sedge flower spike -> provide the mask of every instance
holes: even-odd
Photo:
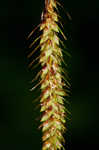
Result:
[[[30,34],[28,38],[32,35],[34,31],[35,30],[39,27],[42,32],[41,36],[40,36],[35,40],[33,42],[30,46],[30,48],[39,40],[40,40],[40,44],[27,56],[31,57],[36,50],[40,48],[40,56],[38,57],[30,63],[30,66],[32,66],[34,61],[38,59],[41,66],[41,71],[37,74],[36,79],[40,76],[40,81],[36,86],[32,88],[32,90],[36,88],[39,84],[40,86],[41,91],[40,102],[41,107],[40,110],[41,114],[42,114],[40,122],[41,122],[40,128],[42,128],[42,142],[43,142],[42,146],[42,150],[59,150],[63,149],[64,150],[63,144],[65,141],[63,135],[66,131],[66,120],[67,112],[68,112],[64,105],[65,98],[63,97],[68,96],[68,91],[64,90],[64,86],[68,88],[70,85],[66,78],[66,80],[65,80],[62,74],[63,71],[62,66],[62,62],[64,62],[63,58],[62,49],[60,46],[60,42],[61,42],[59,37],[58,34],[61,34],[65,39],[66,40],[64,33],[63,33],[58,25],[59,21],[59,18],[57,5],[59,2],[55,0],[45,0],[45,7],[43,12],[42,12],[40,25],[37,26]]]

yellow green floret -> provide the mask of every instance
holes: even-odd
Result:
[[[40,42],[41,46],[41,50],[40,48],[41,54],[40,61],[42,68],[41,76],[41,80],[43,81],[41,85],[41,90],[42,94],[40,102],[41,102],[41,111],[42,115],[41,120],[42,126],[41,124],[43,136],[42,137],[43,145],[42,150],[51,150],[64,149],[62,143],[64,142],[63,133],[64,133],[66,129],[65,124],[66,120],[65,119],[65,114],[66,116],[65,109],[63,100],[62,96],[63,98],[66,94],[63,89],[62,84],[61,72],[60,67],[61,61],[60,57],[62,57],[62,54],[61,49],[59,46],[59,38],[57,35],[58,31],[59,33],[59,28],[56,22],[58,22],[58,18],[57,14],[54,10],[54,8],[58,8],[56,6],[56,1],[54,0],[49,0],[51,1],[46,0],[46,8],[43,14],[43,19],[41,24],[40,29],[43,32],[41,38]]]

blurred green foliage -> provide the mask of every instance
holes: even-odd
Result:
[[[39,150],[41,147],[41,135],[40,131],[36,129],[35,120],[35,116],[36,112],[32,106],[32,101],[34,97],[33,93],[29,91],[30,87],[30,82],[32,79],[32,73],[27,69],[25,53],[25,38],[28,34],[40,21],[40,15],[42,11],[43,7],[43,0],[38,0],[34,2],[33,0],[27,1],[12,0],[10,1],[1,1],[0,4],[0,68],[0,146],[4,149],[10,148],[15,150],[26,149],[34,149]],[[90,8],[88,2],[82,1],[76,1],[78,2],[72,0],[63,2],[65,7],[70,13],[72,12],[74,22],[72,26],[73,39],[72,58],[72,66],[71,64],[70,69],[72,80],[72,96],[70,100],[72,103],[72,123],[70,128],[70,132],[67,137],[67,150],[70,149],[71,145],[70,136],[72,135],[74,142],[78,144],[93,143],[97,142],[99,132],[98,128],[99,124],[98,117],[98,107],[99,103],[98,98],[99,74],[97,56],[96,45],[93,43],[97,43],[97,39],[93,40],[94,34],[93,29],[97,32],[99,22],[97,20],[97,15],[98,5],[90,2]],[[95,53],[92,53],[94,49]]]

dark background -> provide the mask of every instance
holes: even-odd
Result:
[[[11,1],[6,0],[7,1],[0,1],[0,146],[2,150],[7,149],[12,149],[16,150],[25,149],[34,149],[39,150],[41,146],[41,133],[36,128],[35,121],[31,119],[36,115],[34,115],[32,106],[33,94],[29,90],[33,72],[31,72],[27,69],[25,53],[26,46],[25,42],[25,38],[31,31],[40,21],[40,17],[42,10],[43,6],[43,0],[28,0],[9,0]],[[66,1],[66,0],[62,2],[62,3],[72,16],[72,53],[71,67],[72,87],[72,96],[70,100],[72,103],[72,122],[71,127],[73,131],[68,134],[69,139],[67,139],[67,150],[75,146],[76,149],[86,149],[90,146],[94,148],[98,145],[99,129],[99,119],[98,115],[99,103],[98,93],[99,89],[99,65],[98,56],[99,45],[98,47],[99,39],[99,15],[98,17],[99,1],[87,1],[89,0],[77,1],[72,0]],[[69,140],[72,135],[72,142]]]

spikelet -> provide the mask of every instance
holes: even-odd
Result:
[[[38,86],[40,85],[41,92],[40,101],[41,107],[40,111],[42,115],[40,122],[41,122],[40,128],[42,128],[42,140],[43,144],[42,146],[42,150],[59,150],[64,149],[63,144],[65,141],[63,135],[65,133],[66,129],[66,114],[67,110],[64,105],[64,97],[69,95],[68,94],[68,93],[65,89],[64,91],[64,86],[69,87],[70,85],[66,78],[64,83],[64,78],[62,74],[62,68],[61,63],[62,65],[63,59],[62,48],[60,48],[60,43],[61,41],[58,35],[60,32],[66,41],[66,37],[60,29],[58,25],[59,20],[59,16],[57,13],[57,4],[58,4],[56,0],[45,0],[45,7],[43,12],[42,12],[40,25],[32,31],[28,37],[28,39],[39,26],[41,32],[42,30],[42,34],[35,40],[33,42],[30,46],[30,48],[35,44],[37,40],[40,40],[40,44],[27,56],[30,57],[34,54],[36,50],[40,48],[40,56],[33,60],[32,61],[29,66],[31,67],[32,66],[34,61],[39,60],[39,64],[41,65],[41,69],[38,73],[36,77],[36,80],[40,75],[40,82],[30,90],[33,90]]]

